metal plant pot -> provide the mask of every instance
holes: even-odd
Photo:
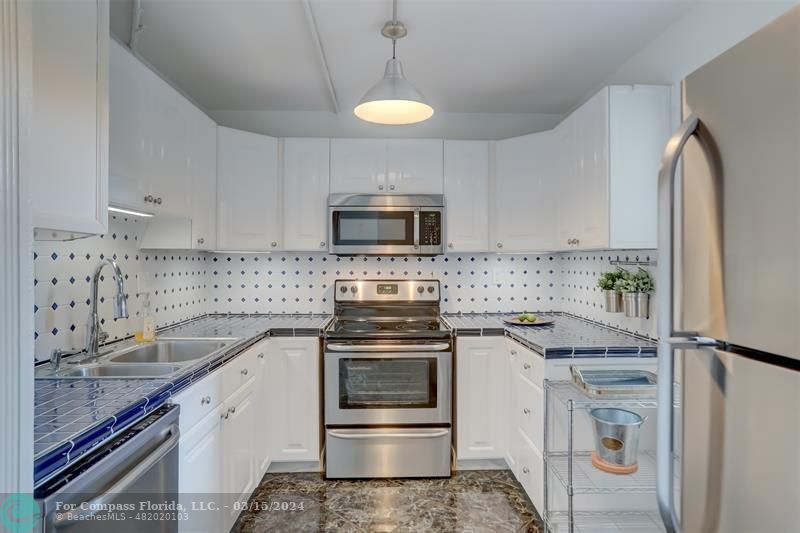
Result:
[[[615,313],[619,313],[623,312],[623,302],[622,293],[612,289],[613,290],[603,290],[604,295],[605,299],[605,308],[606,312]]]
[[[646,293],[623,293],[623,304],[625,315],[626,317],[637,318],[649,318],[650,299],[650,295]]]

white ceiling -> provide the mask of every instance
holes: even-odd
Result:
[[[572,109],[602,84],[604,80],[693,6],[692,0],[399,0],[399,19],[406,23],[410,35],[397,43],[397,56],[403,61],[407,77],[429,98],[436,110],[451,113],[523,113],[562,114]],[[169,79],[208,110],[329,111],[333,109],[323,69],[302,0],[142,0],[144,29],[139,39],[139,52]],[[309,0],[342,112],[349,112],[370,85],[378,80],[391,53],[391,43],[380,35],[380,29],[391,13],[391,0]],[[115,0],[112,4],[112,29],[123,42],[129,38],[131,0]]]

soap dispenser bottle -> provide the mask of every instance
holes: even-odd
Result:
[[[155,321],[151,311],[151,306],[148,292],[143,293],[144,297],[142,311],[142,329],[141,338],[142,342],[153,342],[155,339]]]

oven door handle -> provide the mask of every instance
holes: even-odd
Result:
[[[326,351],[337,352],[356,352],[367,353],[390,352],[437,352],[445,350],[450,347],[449,343],[415,344],[382,344],[356,345],[340,343],[328,343],[326,346]]]
[[[449,430],[444,429],[427,432],[407,433],[344,433],[334,430],[328,430],[328,435],[337,438],[351,440],[355,440],[381,438],[414,438],[418,439],[423,438],[437,438],[445,436],[449,434]]]

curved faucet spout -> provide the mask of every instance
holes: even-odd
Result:
[[[99,281],[101,272],[106,265],[110,265],[113,270],[116,283],[116,293],[113,298],[114,318],[128,318],[127,305],[127,299],[125,295],[123,274],[116,261],[110,258],[105,258],[97,264],[91,279],[90,308],[88,323],[87,342],[86,349],[87,357],[96,357],[100,342],[100,338],[103,334],[101,329],[97,310],[98,300]]]

